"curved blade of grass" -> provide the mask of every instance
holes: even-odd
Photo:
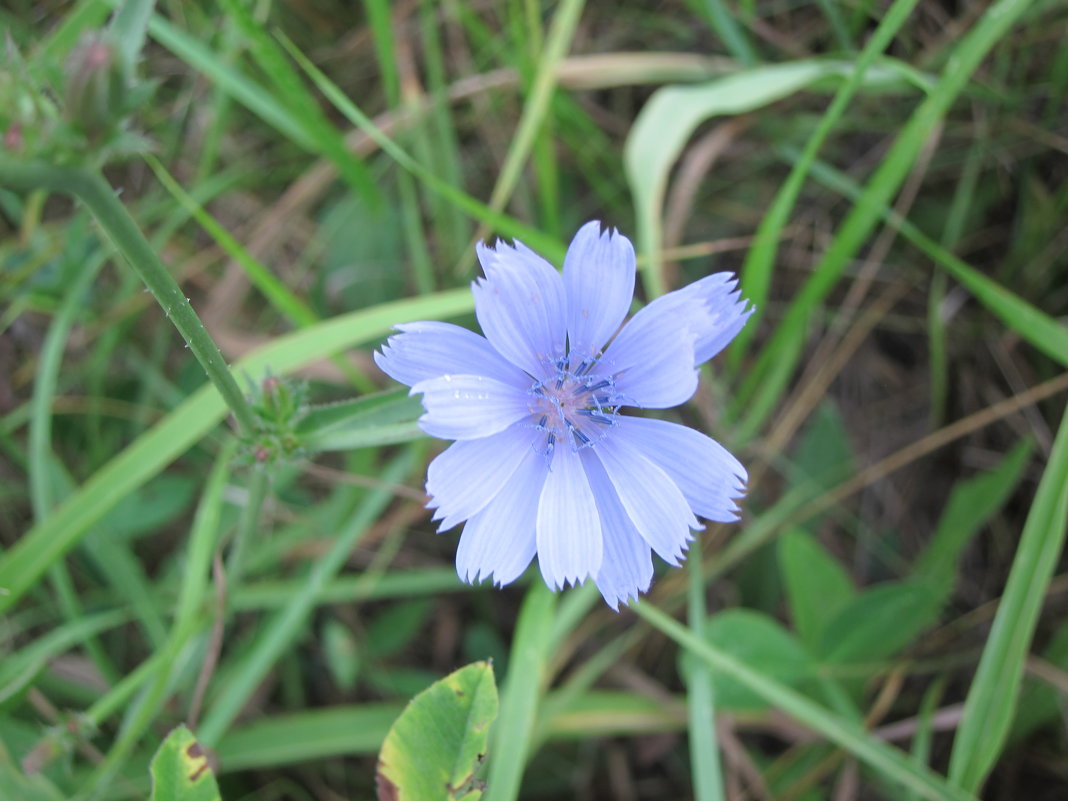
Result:
[[[771,411],[784,390],[802,353],[810,315],[833,288],[880,218],[882,209],[887,206],[915,163],[927,138],[943,118],[949,107],[967,84],[978,65],[1030,4],[1031,0],[997,0],[955,48],[938,83],[909,119],[853,207],[813,274],[789,306],[787,312],[737,393],[730,411],[736,417],[742,409],[752,409],[738,436],[742,440],[751,436]]]
[[[837,92],[806,143],[803,151],[780,188],[759,225],[739,275],[745,296],[755,307],[754,318],[739,333],[731,352],[735,364],[758,327],[757,323],[762,315],[772,277],[779,242],[790,215],[817,154],[831,131],[841,118],[850,102],[861,86],[865,75],[876,58],[888,47],[894,36],[919,0],[896,0],[883,17],[855,62],[852,72]]]
[[[489,773],[485,801],[513,801],[518,797],[521,779],[527,762],[540,699],[543,692],[557,598],[539,578],[531,586],[521,608],[509,658],[509,665],[501,696],[499,716],[492,732]]]
[[[643,277],[650,298],[663,294],[661,242],[661,210],[671,168],[698,126],[712,116],[745,113],[785,98],[824,78],[853,75],[853,64],[839,61],[804,60],[749,69],[700,85],[666,87],[657,91],[641,110],[631,129],[624,147],[624,162],[636,209],[639,246],[650,264]],[[863,75],[866,82],[899,81],[895,73],[870,70]]]
[[[1066,409],[1045,470],[1026,520],[1004,593],[965,703],[962,719],[955,738],[949,766],[949,780],[970,792],[977,792],[993,767],[1005,743],[1016,707],[1020,684],[1036,624],[1068,530],[1068,413]]]
[[[841,719],[792,689],[753,671],[747,666],[698,637],[694,633],[647,602],[643,601],[631,606],[636,613],[675,642],[718,671],[730,676],[795,720],[849,752],[891,781],[899,783],[931,801],[974,801],[973,795],[949,784],[944,779],[923,766],[916,765],[904,753],[876,738],[854,722]]]
[[[0,558],[0,603],[0,612],[10,609],[48,568],[78,542],[88,528],[124,498],[154,476],[223,420],[227,410],[214,387],[205,386],[97,471],[76,493],[27,533]],[[470,290],[462,289],[386,304],[334,318],[277,339],[246,357],[232,369],[236,375],[260,376],[268,367],[277,374],[288,373],[309,363],[385,335],[396,323],[421,319],[440,319],[470,312],[473,306]]]

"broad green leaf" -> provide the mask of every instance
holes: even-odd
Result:
[[[1026,520],[1004,593],[974,679],[966,699],[961,723],[957,731],[950,760],[949,775],[951,782],[971,792],[977,792],[995,763],[1004,745],[1015,709],[1021,680],[1035,626],[1062,549],[1068,524],[1068,413],[1066,409],[1044,473]]]
[[[955,484],[941,515],[934,535],[915,565],[916,574],[927,578],[941,595],[948,596],[951,592],[961,551],[971,539],[1005,502],[1019,481],[1032,451],[1031,442],[1022,439],[996,468]]]
[[[887,582],[864,591],[828,622],[824,629],[818,654],[823,659],[839,664],[853,662],[872,662],[890,657],[895,654],[936,621],[941,607],[941,599],[926,582],[918,581]]]
[[[149,801],[220,801],[220,794],[206,752],[197,742],[191,731],[183,725],[172,731],[163,742],[153,758],[150,768],[152,790]]]
[[[379,801],[450,801],[454,799],[476,800],[482,796],[475,774],[486,751],[489,727],[498,714],[498,699],[492,666],[487,662],[477,662],[462,668],[437,682],[414,698],[390,729],[380,753],[376,778]]]
[[[815,666],[805,649],[781,624],[765,614],[746,609],[730,609],[710,616],[704,624],[704,637],[712,645],[733,657],[753,671],[791,687],[799,688],[815,675]],[[731,676],[712,670],[717,708],[735,711],[764,711],[772,706],[767,700]]]
[[[793,456],[793,464],[790,473],[794,485],[807,484],[814,485],[813,489],[829,489],[847,478],[853,470],[854,464],[853,450],[841,415],[834,403],[829,401],[819,406],[805,425],[796,451]]]
[[[847,572],[819,543],[812,535],[800,528],[793,528],[778,539],[779,565],[785,587],[791,616],[799,637],[811,653],[818,654],[824,630],[829,622],[856,597],[856,590]]]

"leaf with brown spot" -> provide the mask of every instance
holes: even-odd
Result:
[[[151,763],[152,793],[148,801],[222,801],[207,752],[196,740],[192,732],[183,725],[173,730],[162,743]]]
[[[491,663],[478,662],[460,669],[440,680],[414,698],[392,726],[382,747],[377,767],[376,780],[379,801],[475,801],[481,797],[484,784],[475,777],[486,750],[489,726],[496,717],[498,709],[498,697]]]

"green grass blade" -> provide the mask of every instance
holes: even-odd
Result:
[[[770,413],[784,390],[803,351],[810,316],[839,280],[849,262],[861,247],[881,217],[881,210],[888,205],[918,157],[925,142],[968,82],[979,64],[1030,4],[1030,0],[997,0],[955,48],[938,83],[911,116],[847,217],[812,276],[797,295],[737,394],[731,411],[736,417],[742,409],[750,409],[738,433],[740,441],[752,437]]]
[[[989,310],[1024,340],[1062,365],[1068,368],[1068,328],[977,270],[924,234],[919,228],[884,205],[880,212],[882,219],[901,233],[904,238],[928,256],[940,267],[960,282]],[[828,186],[850,197],[857,198],[863,190],[843,174],[824,164],[815,164],[812,171],[812,175]]]
[[[268,90],[242,74],[220,59],[212,48],[158,15],[153,15],[149,24],[149,32],[153,39],[206,77],[235,100],[291,141],[307,151],[316,152],[316,143],[307,130],[281,102]]]
[[[102,632],[127,623],[131,617],[128,613],[120,611],[111,611],[83,616],[76,620],[57,626],[22,649],[6,655],[0,666],[0,707],[11,698],[31,683],[37,674],[46,667],[50,660]]]
[[[486,801],[515,801],[519,795],[520,784],[528,757],[540,698],[543,692],[557,598],[539,578],[531,586],[520,611],[510,653],[508,673],[501,692],[500,712],[492,733]]]
[[[689,4],[695,12],[705,17],[710,27],[719,38],[730,55],[746,67],[752,67],[758,63],[759,57],[749,40],[744,29],[735,19],[731,11],[722,0],[690,0]]]
[[[146,39],[147,26],[155,4],[155,0],[125,0],[110,22],[109,29],[116,39],[123,59],[130,68],[134,67]]]
[[[808,87],[818,80],[836,76],[851,76],[855,71],[849,62],[806,60],[753,68],[699,85],[665,87],[657,91],[640,112],[631,129],[624,147],[624,163],[636,210],[639,249],[648,261],[650,267],[642,274],[649,297],[659,296],[668,289],[663,285],[661,248],[662,234],[661,211],[671,169],[692,134],[701,123],[714,116],[749,112],[785,98]],[[896,75],[884,71],[868,70],[864,75],[864,81],[875,82],[898,81]]]
[[[291,43],[284,39],[283,43],[293,57],[330,102],[354,125],[362,130],[402,167],[412,173],[429,188],[445,197],[474,219],[491,226],[500,234],[518,238],[551,261],[562,262],[565,250],[559,241],[523,224],[479,201],[442,179],[419,163],[389,137],[332,82]]]
[[[717,734],[715,727],[716,710],[712,671],[706,662],[693,660],[687,679],[687,695],[689,747],[693,788],[695,801],[723,801],[725,795]],[[699,537],[690,544],[687,569],[689,573],[688,598],[688,617],[690,629],[696,637],[704,639],[704,627],[706,616],[705,589]]]
[[[732,350],[732,358],[738,359],[744,351],[744,345],[756,332],[772,279],[779,242],[801,190],[819,151],[834,127],[838,124],[853,98],[862,85],[864,77],[874,61],[888,46],[919,0],[896,0],[890,7],[855,62],[851,73],[836,93],[774,199],[758,228],[740,272],[740,280],[745,295],[755,306],[754,318],[741,331]]]
[[[373,522],[378,519],[393,496],[387,488],[371,490],[351,519],[348,526],[337,535],[329,551],[315,564],[299,592],[262,627],[260,634],[241,658],[238,667],[216,691],[210,700],[207,713],[198,728],[200,740],[211,747],[217,743],[280,656],[302,636],[308,623],[308,619],[326,585],[343,567],[357,543]],[[382,471],[381,478],[387,485],[398,481],[412,469],[412,452],[409,447]]]
[[[34,526],[0,560],[0,608],[0,612],[12,608],[47,568],[80,541],[86,530],[117,503],[154,476],[223,420],[226,409],[214,387],[204,387],[106,464],[47,518]],[[316,360],[383,337],[397,323],[422,319],[439,319],[470,312],[473,306],[470,290],[464,289],[385,304],[341,316],[278,338],[241,361],[232,369],[236,376],[260,376],[268,368],[278,374],[287,373]]]
[[[247,38],[251,54],[271,84],[272,93],[279,97],[298,126],[302,128],[318,154],[330,160],[344,180],[361,195],[370,200],[377,201],[382,198],[367,167],[348,147],[341,132],[330,122],[274,38],[265,31],[243,2],[236,0],[223,0],[222,5],[243,35]]]
[[[517,185],[525,162],[530,154],[539,130],[544,123],[557,82],[557,68],[569,49],[586,0],[564,0],[558,7],[552,20],[543,51],[540,55],[536,74],[516,132],[512,140],[490,199],[489,206],[495,210],[503,210]]]
[[[296,325],[309,325],[317,322],[318,318],[314,311],[293,294],[269,269],[257,260],[224,228],[214,218],[205,208],[185,190],[153,154],[145,154],[144,159],[162,185],[211,237],[227,255],[241,266],[253,284],[279,313]]]
[[[923,798],[933,801],[956,801],[973,800],[974,796],[948,784],[944,779],[923,766],[918,766],[899,750],[877,739],[854,722],[842,720],[797,692],[750,669],[745,665],[716,648],[644,600],[632,606],[636,613],[657,629],[713,668],[734,679],[798,722],[852,754],[889,780],[914,790]]]
[[[955,738],[949,769],[949,780],[970,792],[977,792],[993,767],[1005,743],[1016,705],[1021,681],[1035,627],[1068,530],[1068,413],[1066,409],[1045,470],[1026,520],[1004,593],[965,703],[962,719]]]

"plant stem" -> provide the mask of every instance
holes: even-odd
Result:
[[[255,465],[251,470],[247,493],[247,498],[235,536],[231,543],[226,562],[226,576],[228,589],[231,590],[238,585],[244,566],[244,558],[249,540],[256,535],[264,502],[266,498],[270,481],[267,468],[262,465]]]
[[[125,257],[178,330],[233,414],[242,434],[249,435],[255,428],[255,418],[219,350],[182,291],[117,197],[114,190],[98,172],[85,169],[55,166],[38,162],[20,163],[0,154],[0,185],[18,191],[30,191],[41,189],[72,195],[84,203],[116,247]]]

